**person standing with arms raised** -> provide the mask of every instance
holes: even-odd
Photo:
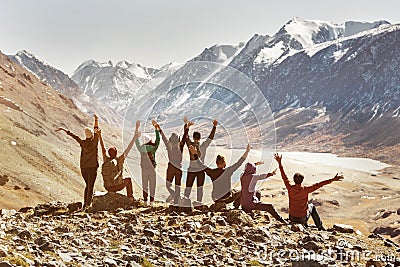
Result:
[[[141,155],[141,161],[140,165],[141,165],[142,178],[143,198],[145,203],[147,204],[148,197],[150,194],[150,205],[152,206],[154,202],[155,197],[156,181],[156,173],[155,169],[157,164],[156,165],[155,155],[160,143],[160,136],[157,123],[155,121],[151,121],[155,129],[156,138],[154,143],[151,139],[141,145],[139,138],[135,141],[137,148]],[[140,121],[136,121],[136,133],[139,129],[140,125]]]
[[[211,143],[214,138],[218,121],[214,119],[213,122],[213,127],[210,134],[206,140],[202,143],[200,143],[201,138],[201,134],[196,131],[193,134],[193,142],[189,137],[188,131],[187,130],[186,143],[188,148],[192,146],[196,151],[197,156],[190,151],[192,149],[189,149],[190,158],[190,162],[187,175],[185,193],[184,191],[185,198],[189,199],[191,192],[192,187],[196,178],[197,178],[197,203],[195,204],[201,205],[203,197],[203,188],[205,180],[205,171],[203,165],[198,163],[198,159],[203,164],[205,158],[207,149]],[[185,116],[185,126],[189,123]]]
[[[98,143],[99,139],[98,130],[98,117],[94,113],[94,120],[95,120],[93,129],[88,127],[84,128],[86,138],[82,139],[78,136],[70,131],[61,127],[55,130],[58,131],[64,131],[68,135],[78,142],[81,148],[80,163],[80,167],[82,176],[86,184],[84,194],[84,203],[83,207],[87,208],[91,206],[93,197],[93,190],[97,175],[97,170],[99,166],[98,159]]]
[[[182,174],[182,169],[183,151],[189,129],[193,122],[189,122],[185,121],[183,138],[181,139],[176,133],[172,133],[168,140],[164,132],[160,127],[159,124],[155,123],[156,127],[160,133],[167,150],[169,160],[167,169],[166,178],[166,187],[170,195],[167,199],[167,203],[168,201],[173,199],[173,206],[175,207],[179,206],[180,194],[180,190]],[[172,183],[175,179],[175,187],[176,188],[172,189]]]

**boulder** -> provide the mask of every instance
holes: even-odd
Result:
[[[111,211],[116,210],[120,208],[125,208],[133,204],[133,203],[132,199],[128,198],[128,197],[118,193],[110,192],[104,193],[102,194],[98,192],[96,192],[95,197],[94,195],[92,206],[88,211],[88,212],[92,212],[92,213],[100,211]]]
[[[252,217],[243,211],[241,210],[231,210],[222,214],[225,217],[225,221],[230,225],[247,226],[253,226],[254,224]]]
[[[332,228],[335,231],[342,233],[354,233],[354,227],[350,225],[342,224],[334,224]]]
[[[400,234],[400,227],[395,225],[390,225],[392,226],[382,226],[376,227],[373,231],[374,234],[388,235],[393,238],[399,236]]]
[[[66,204],[61,202],[57,202],[59,201],[55,202],[51,202],[37,205],[34,209],[34,216],[53,215],[57,215],[61,213],[59,212],[64,212],[66,213],[68,209]]]

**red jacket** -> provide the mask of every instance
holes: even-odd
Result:
[[[308,194],[318,189],[323,186],[333,182],[333,179],[326,180],[315,184],[311,186],[303,186],[300,184],[291,185],[284,171],[282,166],[279,166],[282,178],[288,191],[289,199],[289,214],[294,217],[303,217],[307,215],[308,205]]]

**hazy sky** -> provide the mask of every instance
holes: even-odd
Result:
[[[202,52],[204,48],[219,43],[235,44],[250,39],[255,33],[272,35],[285,23],[294,17],[323,20],[341,24],[347,20],[370,21],[383,19],[393,23],[400,23],[400,0],[367,1],[363,0],[300,0],[287,1],[263,0],[170,0],[145,0],[141,1],[129,0],[115,0],[111,1],[99,0],[60,1],[56,0],[0,0],[1,11],[0,22],[0,50],[9,55],[23,49],[31,52],[39,58],[69,74],[73,72],[80,63],[89,59],[117,62],[123,60],[139,63],[146,66],[159,67],[170,62],[182,63]]]

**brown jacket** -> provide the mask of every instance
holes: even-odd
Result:
[[[329,179],[315,184],[310,186],[303,186],[300,184],[291,185],[284,171],[282,166],[279,166],[282,178],[286,187],[288,191],[289,199],[289,214],[294,217],[303,217],[307,215],[308,205],[308,194],[318,189],[323,186],[331,183],[334,179]]]
[[[97,133],[95,133],[93,137],[90,139],[86,139],[82,140],[80,137],[69,131],[65,132],[79,143],[81,147],[80,166],[81,169],[90,168],[97,168],[99,167],[98,160],[98,145],[99,137]]]

